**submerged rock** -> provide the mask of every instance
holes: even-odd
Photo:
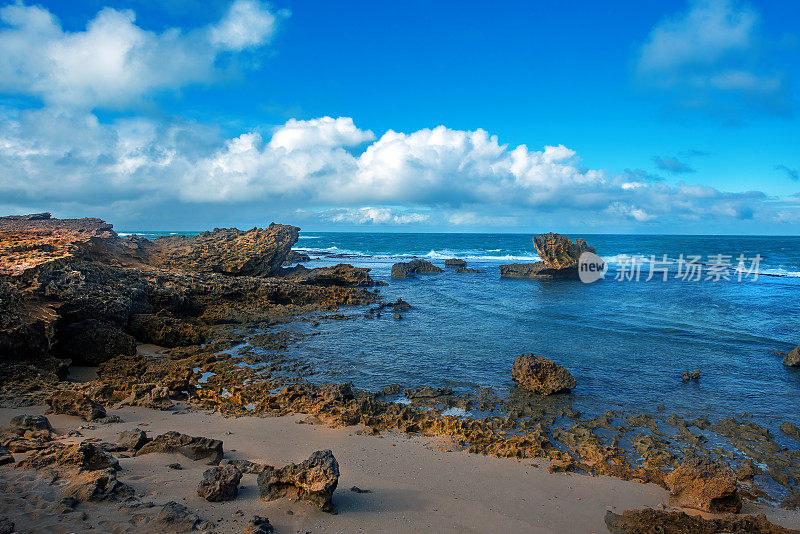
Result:
[[[394,312],[401,312],[406,311],[413,308],[410,304],[400,298],[399,297],[396,301],[389,306],[390,310]]]
[[[0,445],[0,466],[16,462],[13,456],[7,447]]]
[[[791,350],[783,359],[782,363],[787,366],[794,367],[800,367],[800,345]]]
[[[242,472],[234,465],[229,464],[224,467],[217,466],[209,469],[204,472],[202,481],[198,484],[197,491],[198,495],[210,502],[216,502],[234,500],[238,494],[238,489],[242,476]]]
[[[687,382],[693,380],[697,380],[701,377],[701,373],[700,369],[696,369],[696,370],[690,372],[686,372],[682,373],[682,378],[683,382]]]
[[[456,258],[445,259],[445,266],[448,267],[465,267],[467,266],[467,262],[465,260]]]
[[[585,252],[596,252],[594,248],[588,245],[584,239],[577,239],[575,243],[565,236],[554,233],[539,234],[533,237],[533,243],[538,255],[542,260],[534,263],[520,264],[509,264],[500,266],[501,277],[508,278],[578,278],[578,262],[581,254]]]
[[[325,512],[335,513],[335,508],[330,500],[338,484],[339,472],[339,465],[330,450],[315,452],[306,460],[299,464],[291,464],[279,469],[267,465],[258,477],[258,483],[261,499],[267,501],[285,497],[295,500],[305,500],[317,506]]]
[[[717,513],[729,512],[738,513],[742,505],[741,498],[739,494],[736,473],[725,461],[707,456],[702,456],[692,452],[686,455],[681,465],[667,475],[664,479],[670,493],[670,502],[677,506],[695,509],[706,512]]]
[[[95,402],[81,392],[68,390],[61,390],[56,392],[46,401],[53,413],[77,416],[81,417],[87,421],[90,421],[106,417],[106,411],[103,406]]]
[[[549,359],[531,354],[520,355],[515,359],[512,368],[512,378],[518,386],[538,394],[548,395],[571,390],[576,386],[576,381],[569,371]]]
[[[487,272],[482,270],[464,267],[458,267],[453,271],[454,273],[463,274],[481,274]]]
[[[432,274],[444,272],[444,270],[425,260],[419,259],[415,259],[408,262],[399,262],[392,265],[391,272],[391,278],[401,279],[405,278],[410,274]]]
[[[178,453],[192,460],[208,459],[208,463],[215,465],[219,463],[223,456],[223,442],[219,440],[202,437],[194,437],[174,431],[170,431],[158,436],[138,450],[136,456],[154,453]]]
[[[764,514],[706,519],[700,516],[691,516],[683,512],[648,509],[624,511],[621,515],[608,510],[605,517],[605,522],[611,534],[642,534],[646,533],[675,534],[712,534],[727,533],[750,534],[800,534],[800,531],[787,529],[769,522]]]

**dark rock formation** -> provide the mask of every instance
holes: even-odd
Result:
[[[243,530],[243,534],[271,534],[274,530],[268,518],[263,516],[254,516],[248,523]]]
[[[518,357],[514,360],[512,368],[512,378],[518,386],[538,394],[547,395],[568,391],[576,387],[576,381],[569,371],[549,359],[531,354],[526,354]]]
[[[89,421],[106,417],[106,411],[104,407],[97,403],[81,392],[68,390],[55,391],[55,393],[46,401],[53,413],[77,416]]]
[[[174,501],[170,501],[164,505],[157,515],[148,524],[148,530],[166,534],[176,534],[199,530],[209,530],[213,528],[212,524],[191,511],[186,507]]]
[[[303,284],[322,286],[359,287],[369,287],[386,284],[381,282],[377,282],[370,277],[368,268],[358,268],[348,264],[338,264],[334,266],[310,269],[300,265],[285,271],[284,278]]]
[[[509,264],[500,266],[501,277],[508,278],[557,278],[578,279],[578,261],[582,252],[590,252],[595,253],[595,249],[587,244],[585,240],[579,239],[573,244],[571,240],[565,236],[553,233],[534,235],[533,244],[542,261],[528,264]]]
[[[48,419],[44,416],[38,415],[34,416],[21,414],[14,417],[10,420],[9,427],[11,431],[19,435],[23,435],[27,432],[35,432],[42,431],[51,432],[52,428]]]
[[[791,350],[783,359],[782,363],[787,366],[794,367],[800,367],[800,345]]]
[[[224,229],[216,229],[212,232],[205,232],[196,236],[177,236],[160,237],[153,241],[155,248],[148,263],[166,269],[178,269],[196,272],[211,272],[232,275],[261,276],[274,276],[280,273],[281,267],[298,238],[300,228],[272,223],[267,229],[255,228],[245,232],[234,228]]]
[[[284,497],[288,497],[294,500],[307,500],[326,512],[335,513],[335,508],[330,500],[338,484],[339,472],[339,465],[330,450],[315,452],[306,460],[299,464],[291,464],[279,469],[268,466],[258,475],[258,483],[261,499],[269,501]]]
[[[7,447],[0,445],[0,466],[12,463],[14,463],[15,459]]]
[[[681,465],[667,475],[664,479],[670,493],[670,502],[677,506],[715,513],[722,513],[727,512],[738,513],[742,504],[738,489],[736,474],[730,466],[722,460],[700,455],[694,453],[690,453],[685,456]]]
[[[701,377],[701,373],[700,369],[696,369],[696,370],[690,372],[686,372],[682,373],[682,380],[683,382],[687,382],[693,380],[697,380]]]
[[[405,278],[410,274],[423,274],[442,273],[444,270],[425,260],[419,259],[415,259],[408,262],[395,263],[391,269],[391,277],[394,278],[401,279]]]
[[[787,435],[792,437],[798,441],[800,441],[800,429],[794,424],[790,422],[782,422],[779,428],[782,432]]]
[[[202,344],[206,338],[200,329],[195,325],[180,320],[173,317],[153,314],[134,314],[130,316],[128,328],[130,332],[141,341],[167,347],[172,347]],[[119,351],[101,361],[108,361],[111,357],[134,354],[136,349],[132,352]]]
[[[194,437],[173,431],[170,431],[158,436],[138,450],[136,456],[152,453],[178,453],[192,460],[208,459],[208,464],[215,465],[219,463],[223,455],[223,445],[222,441],[203,437]]]
[[[445,259],[445,266],[448,267],[465,267],[467,266],[467,262],[465,260],[456,258]]]
[[[210,502],[214,502],[229,501],[235,499],[238,494],[238,489],[242,476],[242,472],[235,466],[230,464],[223,467],[217,466],[209,469],[204,472],[202,481],[198,484],[197,491],[198,495]]]
[[[402,299],[398,298],[395,302],[389,305],[390,310],[394,312],[399,312],[406,311],[413,308],[411,305]]]
[[[453,272],[461,274],[479,274],[487,272],[485,271],[471,268],[463,267],[457,267]]]
[[[605,522],[611,534],[713,534],[726,533],[749,534],[798,534],[800,531],[787,529],[769,522],[764,514],[706,519],[700,516],[690,516],[684,512],[645,509],[624,511],[621,515],[608,510],[605,517]]]
[[[304,253],[293,250],[290,250],[281,266],[287,267],[298,263],[303,262],[311,261],[312,259],[309,255]]]

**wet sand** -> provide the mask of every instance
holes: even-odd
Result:
[[[122,422],[106,424],[88,423],[74,416],[48,415],[58,435],[77,428],[83,436],[69,439],[75,441],[96,438],[115,443],[119,432],[139,427],[152,436],[171,430],[223,440],[226,458],[251,460],[279,466],[303,460],[316,450],[331,449],[340,464],[339,486],[333,498],[339,515],[325,514],[310,505],[285,499],[269,502],[259,501],[255,474],[244,474],[239,495],[233,502],[207,503],[194,491],[207,465],[202,461],[194,462],[178,454],[155,454],[121,459],[120,480],[133,488],[140,502],[153,502],[157,508],[121,509],[119,503],[83,503],[70,513],[56,513],[48,503],[53,497],[55,488],[36,472],[1,465],[0,515],[12,518],[20,532],[58,532],[83,531],[130,532],[143,531],[137,513],[155,513],[159,506],[174,499],[215,524],[215,533],[241,532],[252,515],[267,516],[278,532],[606,532],[603,515],[610,509],[615,511],[668,505],[667,492],[658,486],[610,478],[548,472],[546,461],[504,459],[452,450],[445,438],[412,437],[385,432],[378,436],[361,435],[358,427],[331,428],[318,424],[298,424],[305,416],[230,418],[198,411],[159,411],[143,408],[126,408],[108,411]],[[771,521],[790,528],[800,528],[800,513],[746,503],[742,513],[766,513]],[[0,409],[0,426],[4,426],[18,413],[41,414],[44,406],[19,409]],[[166,467],[173,462],[181,463],[182,471]],[[354,485],[370,493],[351,492]]]

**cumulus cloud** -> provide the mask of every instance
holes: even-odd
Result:
[[[715,113],[730,112],[741,106],[783,114],[788,113],[792,105],[786,80],[777,68],[771,68],[760,31],[760,14],[748,4],[734,0],[691,0],[686,11],[664,19],[650,33],[637,58],[636,73],[640,82],[668,93],[679,106],[704,109]]]
[[[656,166],[658,168],[673,174],[686,173],[694,172],[694,169],[686,163],[681,161],[674,157],[666,157],[654,156],[652,159]]]
[[[362,207],[360,208],[343,208],[321,211],[319,215],[321,219],[336,223],[357,224],[355,225],[372,224],[405,225],[424,222],[430,220],[430,214],[414,212],[385,207],[380,208],[368,207]]]
[[[215,63],[220,54],[261,46],[269,41],[280,19],[288,15],[286,11],[273,11],[269,5],[253,0],[235,0],[220,23],[186,32],[172,28],[159,33],[146,30],[137,25],[134,11],[108,8],[101,10],[87,25],[85,30],[74,32],[64,31],[55,16],[42,7],[13,4],[0,8],[0,79],[0,91],[37,96],[52,105],[86,107],[119,106],[133,102],[154,91],[178,88],[187,84],[209,81],[215,72]]]

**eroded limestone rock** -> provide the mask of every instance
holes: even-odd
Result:
[[[335,508],[331,501],[332,496],[338,484],[339,472],[339,465],[330,450],[316,451],[306,460],[299,464],[291,464],[279,469],[268,466],[258,475],[258,483],[261,499],[269,501],[284,497],[296,500],[304,500],[310,502],[326,512],[335,513]]]
[[[569,371],[549,359],[531,354],[525,354],[516,358],[512,367],[512,378],[517,385],[534,393],[546,395],[569,391],[576,386],[576,381]]]

